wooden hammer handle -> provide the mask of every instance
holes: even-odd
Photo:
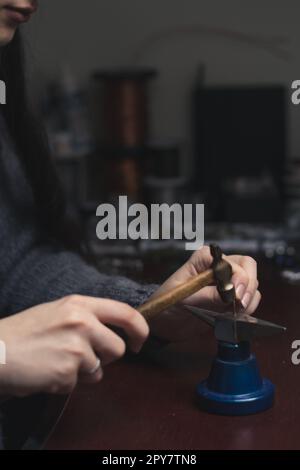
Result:
[[[154,317],[160,313],[164,310],[174,305],[184,299],[195,293],[199,290],[213,283],[214,281],[214,274],[212,268],[197,275],[186,282],[177,286],[173,289],[154,298],[141,305],[137,310],[148,320]]]

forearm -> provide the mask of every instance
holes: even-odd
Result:
[[[13,270],[2,287],[0,303],[1,310],[7,314],[15,313],[35,305],[53,300],[72,294],[77,294],[114,299],[128,304],[135,307],[146,300],[157,287],[153,285],[141,285],[128,279],[121,277],[110,276],[100,273],[94,268],[90,266],[77,254],[62,250],[58,250],[50,245],[41,245],[33,248],[15,265]]]

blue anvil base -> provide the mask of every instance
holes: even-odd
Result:
[[[236,344],[219,342],[218,347],[218,354],[213,363],[211,371],[207,380],[199,384],[197,388],[197,396],[200,407],[205,411],[211,413],[225,415],[248,415],[264,411],[273,406],[275,389],[273,384],[267,379],[262,379],[260,375],[255,355],[250,353],[250,346],[248,342],[244,342]]]

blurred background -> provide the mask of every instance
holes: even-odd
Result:
[[[205,242],[217,241],[226,253],[238,252],[264,259],[286,282],[300,282],[300,108],[291,103],[291,83],[300,78],[300,47],[299,2],[291,0],[287,4],[278,0],[257,1],[219,0],[95,0],[83,1],[42,0],[40,10],[26,32],[31,95],[46,127],[53,157],[56,162],[69,203],[69,210],[84,228],[90,252],[95,256],[100,269],[159,281],[191,254],[184,250],[184,242],[150,241],[100,241],[96,239],[96,207],[103,202],[116,202],[118,195],[127,195],[130,202],[157,203],[205,203]]]

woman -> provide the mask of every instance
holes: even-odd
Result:
[[[69,393],[79,381],[95,383],[102,379],[104,366],[122,357],[125,352],[125,341],[108,326],[122,328],[128,337],[128,345],[135,354],[139,352],[149,333],[149,327],[143,318],[134,308],[155,293],[155,286],[143,286],[123,278],[112,278],[98,272],[73,251],[74,241],[64,220],[64,208],[61,194],[42,134],[27,108],[20,39],[18,28],[21,23],[28,21],[37,8],[37,0],[0,0],[0,13],[1,79],[5,81],[7,88],[7,104],[0,109],[1,140],[0,171],[0,214],[1,220],[0,245],[0,340],[5,343],[7,351],[7,364],[0,367],[0,396],[2,400],[2,434],[10,432],[14,410],[19,409],[20,398],[14,401],[11,407],[4,397],[27,397],[42,393],[59,394]],[[248,257],[230,256],[237,294],[245,311],[252,314],[260,302],[255,261]],[[162,285],[159,292],[169,289],[207,268],[212,263],[208,248],[204,247],[193,254],[187,263]],[[195,305],[221,310],[223,306],[214,287],[208,287],[185,301]],[[11,436],[2,435],[2,447],[9,441],[19,446],[26,433],[26,429],[22,429],[21,437],[16,438],[17,433],[14,429]],[[170,311],[164,318],[158,319],[153,327],[156,333],[163,332],[163,321],[177,321]]]

